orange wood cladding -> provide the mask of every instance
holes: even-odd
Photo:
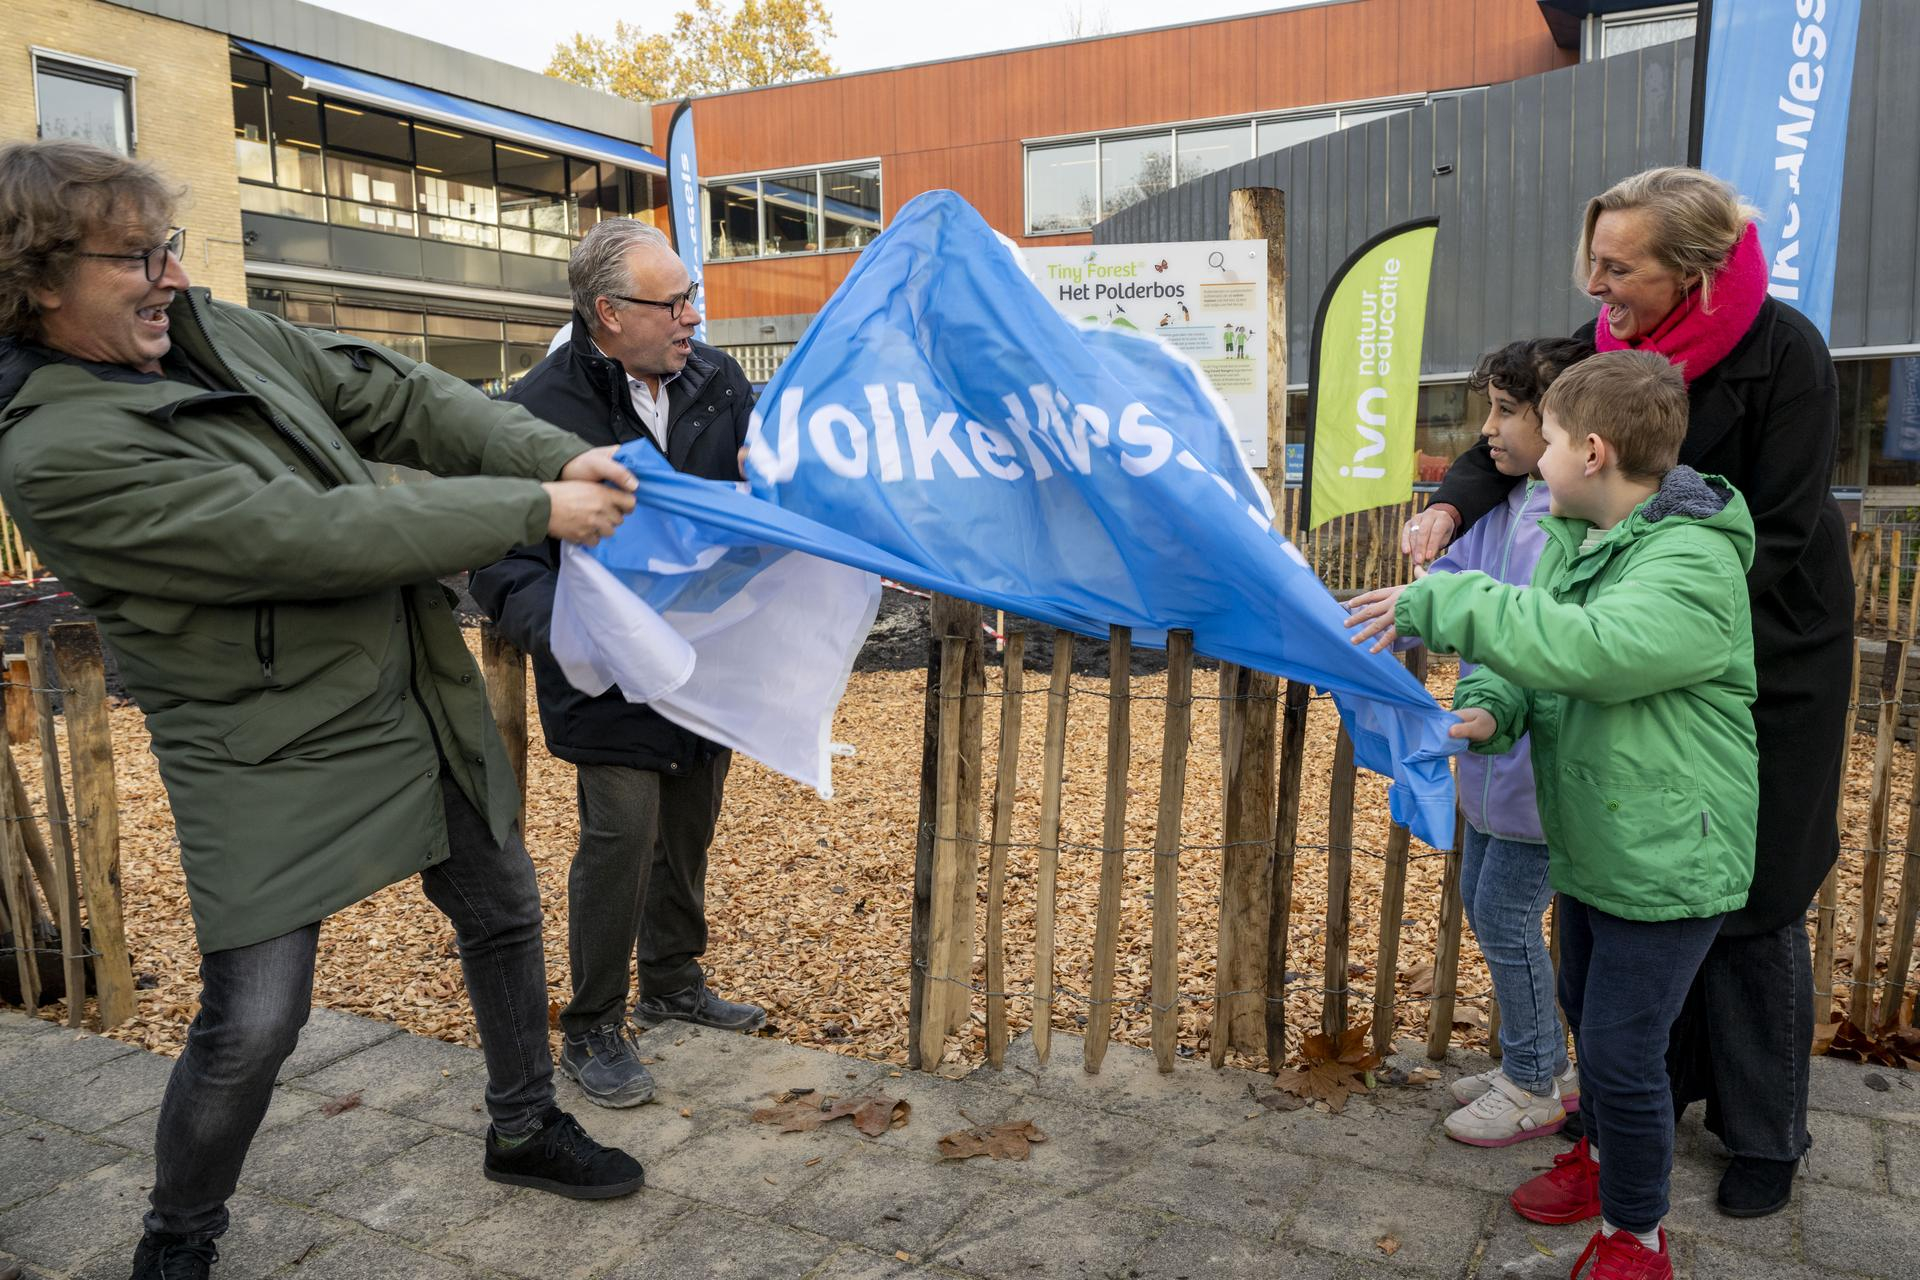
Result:
[[[1018,237],[1023,228],[1023,139],[1148,126],[1507,81],[1569,65],[1576,54],[1556,47],[1534,0],[1350,0],[1325,5],[721,95],[695,101],[700,170],[714,176],[871,159],[881,161],[884,221],[914,195],[937,187],[959,191],[998,229]],[[815,311],[853,266],[853,254],[708,265],[709,314],[718,319]],[[1088,244],[1089,234],[1019,237],[1023,243]],[[654,108],[654,136],[665,143],[672,103]]]

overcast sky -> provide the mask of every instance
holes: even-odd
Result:
[[[828,48],[838,71],[856,71],[1062,40],[1079,33],[1128,31],[1293,6],[1304,0],[1229,3],[1217,0],[1059,0],[971,0],[964,4],[895,0],[825,0],[837,31]],[[560,4],[530,4],[525,0],[312,0],[322,6],[534,70],[543,70],[554,45],[577,31],[608,35],[619,18],[651,31],[670,31],[673,13],[692,6],[683,0],[573,0]]]

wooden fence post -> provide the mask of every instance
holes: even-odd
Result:
[[[1017,782],[1024,688],[1024,632],[1003,628],[1002,692],[996,781],[989,860],[985,948],[985,968],[987,992],[987,1058],[994,1068],[1003,1068],[1007,1037],[1004,930],[1005,876]]]
[[[16,809],[12,788],[0,784],[0,888],[14,945],[14,956],[24,1009],[30,1013],[39,1007],[38,963],[35,958],[37,910],[33,900],[23,841],[20,837],[20,828],[27,815]],[[7,717],[0,715],[0,754],[10,763],[10,740],[7,733]]]
[[[1813,952],[1813,1019],[1816,1029],[1828,1026],[1834,999],[1839,868],[1837,864],[1827,874],[1819,892]],[[1861,668],[1861,611],[1865,596],[1862,585],[1872,541],[1855,526],[1850,535],[1850,559],[1854,596],[1853,623],[1854,636],[1842,773],[1843,780],[1850,765],[1857,722]],[[1844,784],[1837,801],[1836,828],[1845,830],[1846,794]]]
[[[1458,968],[1462,928],[1461,865],[1465,823],[1463,813],[1457,813],[1454,840],[1444,859],[1444,874],[1435,962],[1434,987],[1430,1016],[1427,1052],[1430,1059],[1437,1060],[1444,1058],[1450,1041],[1457,994]]]
[[[1305,681],[1288,680],[1284,692],[1272,864],[1270,872],[1265,1014],[1267,1069],[1271,1074],[1283,1070],[1286,1061],[1285,1010],[1293,874],[1297,849],[1305,743],[1311,688]]]
[[[72,832],[61,768],[57,734],[52,708],[51,679],[45,634],[31,631],[23,639],[29,682],[35,702],[35,718],[41,754],[44,802],[51,835],[59,890],[58,916],[67,998],[67,1026],[78,1029],[84,1022],[86,954],[81,918],[81,899]]]
[[[1083,1067],[1090,1075],[1099,1073],[1111,1035],[1119,921],[1124,880],[1127,808],[1127,784],[1130,767],[1131,703],[1131,629],[1113,625],[1109,638],[1109,706],[1101,860],[1092,971],[1091,1004],[1083,1047]]]
[[[1218,992],[1209,1054],[1212,1066],[1222,1066],[1229,1047],[1254,1055],[1264,1047],[1265,1026],[1259,994],[1264,992],[1270,892],[1277,681],[1273,676],[1238,667],[1229,705],[1236,708],[1236,731],[1223,759],[1225,804],[1216,988]]]
[[[1347,1025],[1349,977],[1347,972],[1351,918],[1350,901],[1354,798],[1356,775],[1353,742],[1342,725],[1337,738],[1329,790],[1326,911],[1322,1021],[1322,1032],[1336,1041]]]
[[[964,983],[972,973],[978,930],[979,886],[982,852],[980,835],[985,689],[985,636],[983,607],[971,601],[942,597],[936,604],[953,610],[953,620],[946,633],[965,635],[966,645],[962,652],[961,725],[958,764],[958,820],[954,844],[959,869],[953,906],[954,918],[949,938],[952,950],[947,969]],[[948,1032],[963,1030],[970,1016],[971,1002],[965,985],[948,985]]]
[[[1879,902],[1884,882],[1891,786],[1891,753],[1906,673],[1906,641],[1888,638],[1882,660],[1874,765],[1870,789],[1867,846],[1863,859],[1862,892],[1852,971],[1853,988],[1848,1004],[1849,1018],[1864,1031],[1872,1024],[1874,966],[1877,947]]]
[[[938,747],[939,693],[942,668],[943,638],[929,626],[927,677],[924,690],[922,747],[918,815],[915,842],[915,872],[910,927],[908,1063],[910,1069],[931,1069],[920,1057],[921,1036],[930,996],[930,919],[938,777]]]
[[[481,648],[483,672],[489,709],[503,740],[520,792],[519,819],[524,840],[527,795],[528,721],[526,707],[526,661],[524,653],[510,642],[489,623],[483,623],[481,629]]]
[[[1057,628],[1052,635],[1052,667],[1048,697],[1048,714],[1043,753],[1043,771],[1038,864],[1036,879],[1034,1006],[1032,1030],[1037,1060],[1043,1066],[1050,1056],[1053,995],[1055,980],[1055,915],[1058,871],[1061,794],[1064,769],[1066,723],[1073,651],[1073,634]]]
[[[1384,1057],[1391,1051],[1395,1023],[1394,1012],[1397,996],[1398,959],[1405,903],[1405,886],[1411,833],[1405,826],[1394,824],[1390,827],[1384,867],[1372,1018],[1372,1042],[1376,1053]],[[1410,672],[1424,687],[1428,668],[1428,652],[1424,646],[1418,646],[1407,653],[1405,661]]]
[[[111,729],[107,712],[103,654],[98,629],[90,623],[55,623],[49,628],[56,666],[61,678],[73,777],[73,820],[94,950],[99,1012],[103,1030],[118,1026],[134,1013],[135,997],[122,911],[118,814]]]
[[[5,715],[8,734],[11,741],[18,743],[30,742],[34,737],[36,709],[32,693],[32,685],[24,654],[6,655]]]
[[[929,918],[926,986],[920,1030],[920,1057],[923,1070],[934,1070],[942,1060],[949,1021],[952,946],[950,937],[955,918],[954,901],[959,892],[960,860],[956,843],[961,795],[959,785],[965,638],[949,635],[942,638],[941,682],[939,691],[937,796]]]
[[[1177,980],[1178,865],[1192,705],[1192,632],[1175,628],[1168,633],[1168,672],[1160,786],[1154,845],[1154,890],[1151,971],[1151,1042],[1160,1073],[1173,1071],[1178,1027]]]
[[[1891,1028],[1898,1024],[1914,945],[1916,911],[1920,911],[1920,824],[1920,785],[1920,768],[1915,768],[1909,807],[1909,823],[1901,874],[1901,889],[1893,922],[1894,930],[1884,993],[1874,1027],[1862,1029]],[[1920,597],[1920,584],[1916,584],[1916,595]]]

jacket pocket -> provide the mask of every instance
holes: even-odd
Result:
[[[1713,825],[1694,780],[1680,773],[1665,776],[1650,772],[1610,771],[1604,775],[1575,764],[1562,763],[1558,796],[1561,826],[1578,850],[1566,850],[1578,865],[1582,885],[1598,895],[1648,908],[1698,902],[1705,896],[1710,874],[1708,844]]]
[[[229,756],[240,764],[260,764],[375,694],[380,674],[372,659],[355,650],[292,689],[263,691],[240,709],[239,717],[222,738]]]

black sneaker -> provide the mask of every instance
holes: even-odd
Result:
[[[1729,1217],[1748,1218],[1767,1216],[1787,1207],[1791,1199],[1792,1185],[1800,1163],[1797,1159],[1782,1161],[1735,1156],[1726,1171],[1718,1188],[1717,1203],[1721,1212]]]
[[[218,1260],[218,1251],[212,1240],[186,1244],[177,1237],[148,1232],[141,1240],[134,1256],[131,1280],[207,1280],[212,1264]]]
[[[565,1035],[558,1062],[562,1072],[578,1084],[591,1103],[610,1108],[625,1108],[643,1104],[654,1098],[655,1084],[648,1070],[638,1059],[624,1023],[611,1023],[578,1036]]]
[[[766,1024],[766,1011],[755,1004],[729,1002],[713,994],[702,979],[681,991],[662,996],[645,996],[635,1004],[634,1019],[642,1028],[651,1028],[669,1020],[679,1020],[724,1031],[748,1033],[760,1030]]]
[[[484,1177],[495,1182],[535,1188],[573,1199],[592,1200],[616,1198],[639,1190],[645,1182],[642,1165],[623,1151],[596,1143],[571,1115],[551,1106],[540,1120],[536,1132],[512,1148],[502,1148],[491,1125],[488,1130],[484,1161]]]

